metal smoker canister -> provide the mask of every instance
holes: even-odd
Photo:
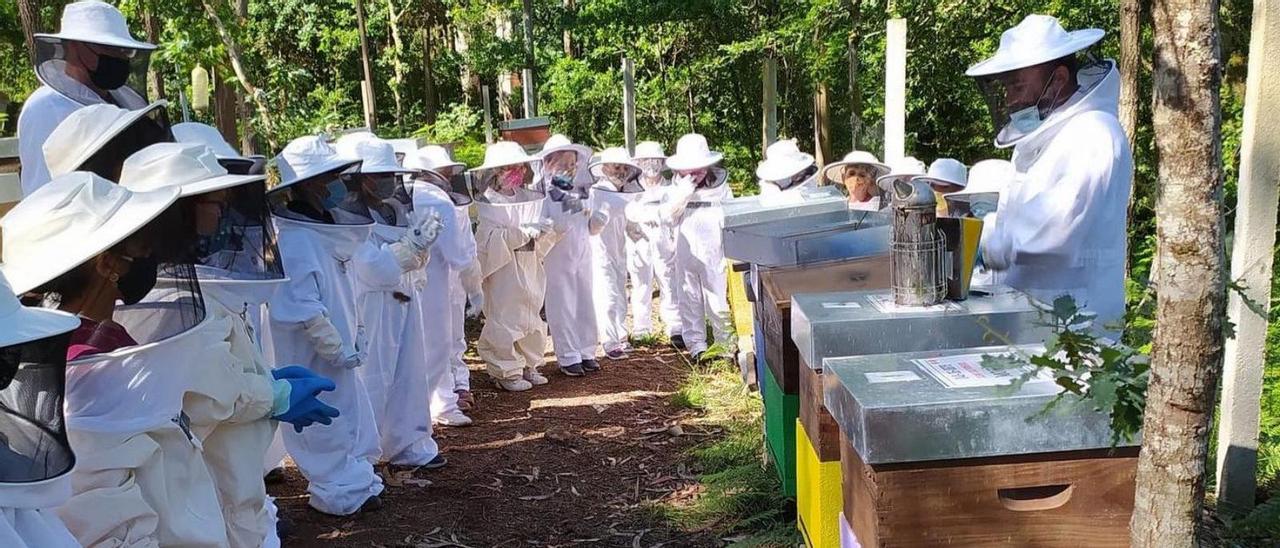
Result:
[[[936,198],[928,183],[895,181],[891,189],[892,231],[890,246],[891,283],[896,304],[904,306],[928,306],[940,303],[947,296],[946,237],[937,229]]]

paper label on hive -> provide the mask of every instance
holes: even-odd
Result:
[[[876,309],[883,313],[890,314],[899,313],[942,312],[951,312],[964,310],[961,306],[953,302],[944,302],[936,305],[926,306],[908,306],[900,305],[895,302],[892,294],[868,295],[868,299]]]
[[[917,381],[921,379],[914,371],[904,370],[905,371],[869,372],[864,374],[868,383],[875,384],[884,383]]]
[[[993,370],[982,366],[984,354],[969,354],[931,358],[924,358],[911,360],[918,366],[941,384],[949,389],[1000,386],[1007,385],[1031,370],[1035,367],[1030,365],[1019,368],[1003,370]],[[1052,376],[1042,370],[1031,382],[1053,381]]]
[[[858,309],[862,306],[856,302],[828,302],[822,304],[823,309]]]

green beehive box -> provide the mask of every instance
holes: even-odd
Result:
[[[769,368],[765,368],[764,373],[766,380],[763,388],[763,399],[765,410],[765,422],[764,426],[766,446],[773,461],[783,486],[783,491],[786,496],[792,497],[796,496],[796,422],[799,412],[799,398],[797,394],[784,394],[782,387]]]

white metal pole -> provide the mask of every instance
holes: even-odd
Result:
[[[905,155],[906,83],[907,27],[906,19],[892,19],[887,22],[885,117],[884,160],[890,162],[900,159]]]
[[[634,154],[636,142],[636,127],[634,65],[633,61],[625,57],[622,61],[623,83],[624,87],[623,91],[624,129],[625,145],[629,154]]]
[[[481,90],[483,109],[483,113],[484,129],[486,144],[490,144],[494,143],[494,139],[492,127],[491,102],[490,95],[490,89],[488,85],[482,85]]]
[[[1255,2],[1254,6],[1246,88],[1237,209],[1232,254],[1231,279],[1243,283],[1245,296],[1263,308],[1262,315],[1253,310],[1239,293],[1229,291],[1228,318],[1235,325],[1236,337],[1226,342],[1217,455],[1218,498],[1221,507],[1233,512],[1252,508],[1255,496],[1259,417],[1269,308],[1278,196],[1277,183],[1280,178],[1280,2]]]

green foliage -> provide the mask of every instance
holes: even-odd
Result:
[[[477,140],[482,132],[481,123],[481,113],[477,110],[464,103],[454,103],[438,115],[435,123],[425,125],[414,133],[414,137],[422,137],[433,143],[462,143],[471,140]]]
[[[681,505],[668,504],[657,509],[663,519],[689,530],[709,528],[720,535],[731,535],[734,546],[795,546],[799,541],[796,534],[793,503],[783,496],[777,472],[761,461],[763,417],[762,401],[744,388],[734,367],[726,359],[693,366],[673,401],[678,405],[703,411],[699,422],[722,428],[727,432],[722,439],[696,448],[690,453],[703,490],[693,502]]]
[[[1064,391],[1048,403],[1042,412],[1027,420],[1033,420],[1048,413],[1069,396],[1110,417],[1113,445],[1130,440],[1141,430],[1149,373],[1149,364],[1145,355],[1130,347],[1105,341],[1091,329],[1095,316],[1080,309],[1071,296],[1061,296],[1055,300],[1051,308],[1043,311],[1041,319],[1053,332],[1041,354],[1027,355],[1017,352],[1003,356],[984,356],[983,365],[998,369],[1033,366],[1015,381],[1013,389],[1047,371]]]

